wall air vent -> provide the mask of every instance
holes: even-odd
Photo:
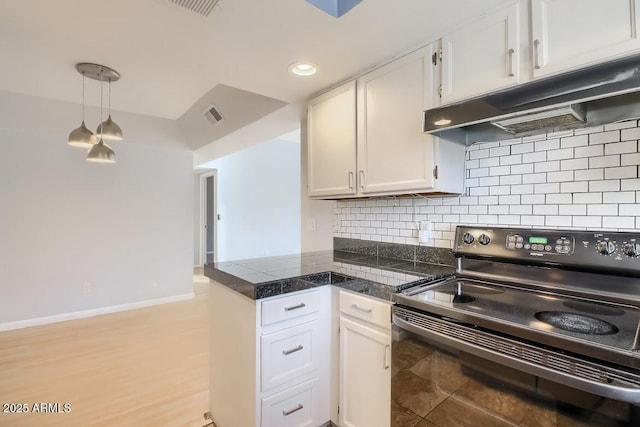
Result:
[[[219,1],[220,0],[169,0],[169,2],[201,15],[207,18],[215,8]]]
[[[213,124],[216,124],[223,120],[222,116],[216,107],[212,105],[210,105],[203,113],[206,119]]]
[[[551,130],[559,130],[573,128],[578,123],[584,123],[586,116],[585,108],[583,104],[575,104],[563,107],[551,109],[536,113],[525,114],[502,120],[491,121],[492,124],[514,135],[520,135],[548,129]]]

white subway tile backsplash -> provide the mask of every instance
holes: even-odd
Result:
[[[522,159],[523,163],[533,163],[542,162],[546,161],[547,157],[546,155],[547,151],[541,151],[537,152],[524,154],[522,155]]]
[[[593,216],[602,216],[609,215],[611,216],[618,215],[618,204],[592,204],[587,206],[587,211],[588,215]]]
[[[560,162],[557,160],[553,160],[555,161],[539,162],[534,165],[534,169],[536,173],[542,172],[559,171],[560,169]]]
[[[604,146],[605,155],[610,155],[628,153],[638,153],[638,142],[634,140],[630,141],[626,141],[613,143],[609,143]]]
[[[639,140],[640,138],[640,127],[634,127],[636,128],[632,128],[621,130],[621,141],[634,140]]]
[[[585,192],[589,191],[588,186],[588,181],[578,181],[574,182],[562,182],[559,190],[563,193]]]
[[[567,170],[588,169],[589,167],[589,159],[585,158],[579,158],[581,159],[561,160],[561,170]]]
[[[559,194],[546,194],[546,203],[549,204],[569,204],[573,203],[573,199],[572,194],[561,193]]]
[[[598,168],[596,169],[578,170],[574,171],[574,177],[575,181],[604,180],[604,168]]]
[[[602,203],[602,193],[592,192],[588,193],[577,193],[573,194],[573,203],[579,204],[582,203],[590,204],[591,203]]]
[[[640,179],[625,179],[621,180],[621,186],[620,190],[623,191],[636,190],[640,190]]]
[[[533,208],[533,214],[536,215],[557,215],[559,211],[559,206],[557,205],[552,205],[546,204],[548,205],[534,205]]]
[[[589,181],[589,192],[610,191],[620,191],[620,180],[601,180],[599,181]]]
[[[635,225],[635,217],[613,216],[604,216],[602,219],[603,225],[601,225],[605,228],[611,228],[616,229],[620,228],[629,229],[633,229]]]
[[[479,167],[484,168],[496,166],[500,166],[500,161],[499,157],[493,157],[491,158],[484,158],[479,160]],[[471,169],[471,166],[466,168]]]
[[[572,147],[585,146],[589,144],[589,135],[579,135],[577,136],[573,136],[561,138],[561,142],[560,147],[563,148],[568,148]]]
[[[597,133],[593,133],[589,135],[589,145],[598,144],[609,143],[611,142],[620,141],[620,130],[613,130],[609,131]]]
[[[608,156],[603,156],[593,157],[589,158],[589,168],[596,168],[615,167],[620,166],[620,155],[610,155]]]
[[[573,205],[559,205],[559,209],[558,213],[561,215],[580,215],[585,216],[587,213],[587,205],[581,204],[583,205],[577,204]]]
[[[628,203],[635,203],[635,192],[631,191],[625,192],[607,192],[603,193],[603,203],[619,203],[623,204]]]
[[[339,228],[333,235],[340,237],[417,245],[417,223],[422,220],[433,221],[432,239],[425,245],[451,248],[457,224],[505,226],[624,230],[640,230],[640,128],[635,120],[586,129],[535,136],[494,143],[478,143],[468,148],[466,166],[465,194],[460,197],[448,197],[376,198],[364,200],[339,200],[333,212],[339,223]]]
[[[546,139],[548,140],[544,140],[538,141],[534,143],[535,151],[546,151],[555,150],[560,148],[560,140],[558,139]]]
[[[605,168],[605,179],[610,180],[626,178],[638,178],[638,168],[635,166],[625,166],[623,167]]]

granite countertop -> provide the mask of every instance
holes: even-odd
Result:
[[[205,275],[211,279],[255,300],[330,284],[338,287],[390,301],[398,286],[418,280],[433,279],[450,275],[456,270],[453,266],[382,257],[336,250],[305,253],[292,255],[205,264]]]

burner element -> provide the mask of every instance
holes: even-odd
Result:
[[[572,332],[593,335],[610,335],[615,334],[619,331],[616,326],[600,319],[579,314],[557,311],[543,311],[535,314],[535,318],[540,321],[551,325],[557,328]]]
[[[625,313],[623,309],[616,307],[611,307],[603,304],[593,303],[589,303],[574,301],[566,301],[561,304],[567,307],[572,309],[586,313],[598,315],[615,316],[620,316]]]

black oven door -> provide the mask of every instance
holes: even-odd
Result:
[[[480,357],[474,352],[452,347],[443,342],[400,329],[400,340],[392,342],[392,427],[449,427],[453,426],[492,427],[506,426],[547,427],[640,426],[636,405],[590,393]]]

